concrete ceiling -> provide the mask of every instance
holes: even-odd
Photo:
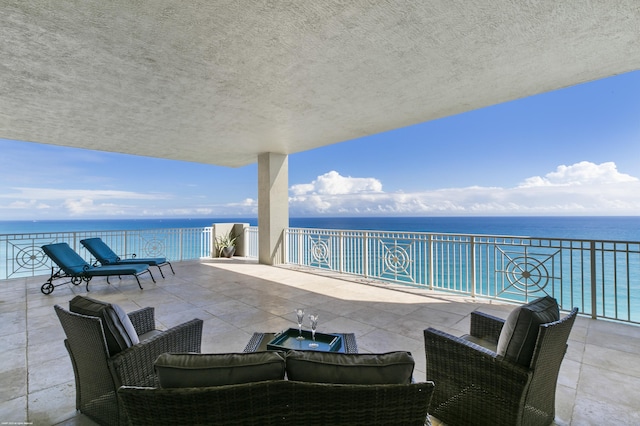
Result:
[[[3,0],[0,9],[0,137],[11,139],[237,167],[255,162],[260,152],[290,154],[613,75],[640,68],[640,1],[636,0],[333,0],[294,1],[260,0],[147,0]]]

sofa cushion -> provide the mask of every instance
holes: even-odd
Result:
[[[133,345],[139,343],[139,338],[130,319],[124,310],[116,304],[112,304],[87,297],[78,295],[69,302],[69,311],[88,316],[101,318],[109,353],[112,356]]]
[[[402,384],[411,383],[415,362],[410,352],[401,351],[378,354],[346,354],[326,352],[304,351],[290,351],[286,358],[287,379],[297,381],[342,384]]]
[[[163,353],[155,360],[155,368],[161,388],[203,387],[236,384],[270,380],[283,380],[285,373],[285,360],[284,353],[277,351],[261,351],[263,352],[242,353],[201,354],[197,353]]]
[[[513,310],[508,317],[501,331],[498,341],[497,354],[503,356],[507,359],[525,366],[529,366],[532,358],[536,343],[540,325],[552,322],[559,320],[559,308],[556,300],[549,296],[544,296],[529,303],[521,306]]]

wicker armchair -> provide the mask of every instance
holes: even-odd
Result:
[[[435,382],[436,386],[431,405],[430,414],[449,425],[550,425],[555,418],[555,397],[558,374],[567,346],[567,341],[577,314],[577,307],[571,313],[558,321],[540,325],[532,359],[528,366],[521,365],[496,354],[495,347],[505,320],[478,312],[472,312],[470,336],[461,338],[430,328],[424,331],[427,366],[427,377]],[[472,342],[484,341],[494,345],[491,350]]]
[[[123,425],[128,423],[124,409],[116,394],[118,388],[124,384],[146,386],[155,386],[157,381],[154,371],[153,363],[160,354],[168,352],[200,352],[203,321],[195,319],[164,331],[155,330],[154,308],[145,308],[129,313],[128,315],[139,337],[140,342],[110,357],[101,319],[70,312],[58,305],[53,306],[67,336],[64,342],[70,356],[74,371],[76,387],[76,409],[100,424],[111,425]]]
[[[427,413],[434,386],[432,382],[404,384],[354,385],[315,383],[280,380],[198,388],[147,388],[124,386],[120,388],[119,394],[129,414],[132,424],[139,426],[146,425],[252,425],[259,426],[279,425],[386,426],[422,426],[428,421]]]

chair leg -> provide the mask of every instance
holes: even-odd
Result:
[[[137,281],[138,285],[141,290],[143,290],[143,286],[142,288],[138,275],[134,274],[134,276]]]
[[[162,266],[168,265],[170,268],[173,275],[175,275],[175,272],[170,262],[168,262],[168,261],[164,263],[160,265],[161,264],[156,265],[158,268],[164,280],[165,277],[164,274],[162,270]]]

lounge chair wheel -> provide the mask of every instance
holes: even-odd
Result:
[[[41,287],[41,292],[46,295],[52,293],[55,287],[54,286],[51,282],[45,282]]]
[[[83,280],[82,277],[78,276],[73,276],[75,277],[71,277],[71,283],[76,286],[82,283]]]

